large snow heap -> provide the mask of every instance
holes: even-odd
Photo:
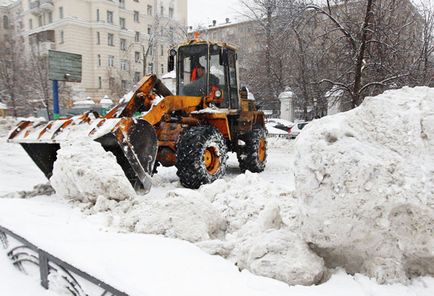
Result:
[[[434,89],[424,87],[406,88],[388,91],[378,97],[367,97],[361,106],[351,111],[323,118],[308,125],[295,144],[295,168],[296,195],[300,202],[301,214],[301,231],[304,238],[325,261],[328,267],[344,266],[349,273],[361,272],[382,282],[404,282],[410,277],[429,274],[434,276]]]
[[[50,182],[57,194],[65,198],[79,201],[95,203],[100,196],[109,199],[120,201],[133,198],[135,197],[135,192],[113,154],[105,151],[101,144],[87,137],[80,137],[76,136],[61,144],[61,148],[57,153],[57,159],[54,164],[52,177],[50,178]]]

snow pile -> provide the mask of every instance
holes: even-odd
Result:
[[[0,197],[1,198],[19,198],[23,199],[30,198],[38,196],[50,196],[54,194],[55,192],[52,186],[48,183],[46,184],[38,184],[34,186],[33,185],[33,190],[29,190],[27,191],[25,190],[9,193]]]
[[[79,200],[77,201],[95,203],[100,195],[107,199],[119,201],[135,197],[135,192],[113,154],[105,151],[101,145],[87,137],[72,137],[72,139],[61,144],[61,148],[57,152],[57,159],[54,164],[53,175],[50,179],[51,184],[58,195],[68,199]]]
[[[0,118],[0,137],[6,137],[12,129],[13,128],[15,127],[18,122],[17,120],[11,117],[6,117],[8,118]]]
[[[160,234],[172,238],[176,238],[194,242],[216,238],[223,235],[226,225],[224,220],[216,209],[206,200],[193,190],[185,189],[179,189],[169,192],[164,198],[159,199],[151,198],[144,201],[130,211],[123,221],[123,225],[135,232],[153,234]]]
[[[235,263],[239,269],[246,269],[256,274],[280,280],[292,285],[300,284],[307,285],[315,284],[321,281],[325,272],[323,260],[311,251],[308,246],[297,233],[298,223],[297,224],[298,209],[290,188],[280,185],[276,185],[264,180],[257,174],[248,172],[229,180],[220,179],[211,184],[204,185],[197,191],[186,189],[173,189],[164,196],[147,196],[141,196],[136,199],[119,203],[102,197],[98,198],[95,206],[89,209],[89,214],[107,215],[108,226],[117,228],[122,231],[162,235],[171,238],[183,239],[195,243],[206,252],[227,258]]]
[[[343,266],[350,273],[360,272],[376,278],[380,282],[406,282],[408,278],[427,274],[434,275],[434,89],[419,87],[388,91],[376,97],[366,98],[363,104],[352,111],[331,116],[312,122],[300,135],[295,144],[295,168],[296,194],[302,209],[301,228],[304,238],[325,261],[328,267]]]
[[[206,241],[197,244],[204,250],[212,254],[217,254],[230,259],[241,269],[247,269],[255,274],[280,280],[292,285],[300,284],[307,285],[318,283],[323,277],[325,269],[322,259],[309,250],[308,246],[296,232],[297,207],[289,189],[283,186],[273,184],[264,180],[257,174],[248,172],[230,181],[218,180],[211,184],[205,185],[200,188],[202,195],[210,200],[212,204],[223,216],[227,222],[226,236],[223,240]]]

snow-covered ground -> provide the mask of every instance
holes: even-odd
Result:
[[[246,271],[240,272],[234,264],[218,256],[210,256],[189,242],[153,235],[126,233],[119,233],[106,226],[112,223],[106,215],[100,214],[89,216],[68,201],[54,196],[41,196],[28,199],[0,198],[0,224],[11,228],[46,250],[94,275],[116,287],[133,295],[216,295],[302,295],[306,296],[321,295],[345,296],[349,294],[356,295],[407,295],[430,296],[434,290],[434,279],[427,277],[414,280],[407,286],[399,284],[389,285],[380,285],[362,275],[348,275],[340,269],[334,271],[330,279],[324,284],[309,287],[301,286],[289,286],[282,282],[254,275]],[[0,146],[1,151],[10,151],[7,155],[0,155],[1,162],[11,157],[23,164],[29,174],[25,174],[16,168],[13,172],[0,169],[1,191],[11,193],[17,191],[17,183],[4,182],[4,177],[19,179],[26,184],[27,188],[45,181],[19,146],[8,144],[1,141]],[[13,268],[6,258],[5,254],[0,252],[0,277],[2,281],[2,293],[13,296],[36,295],[56,295],[40,289],[36,280],[21,273]],[[289,165],[291,149],[281,139],[279,143],[272,143],[268,169],[260,177],[276,183],[288,182]],[[164,185],[154,186],[150,194],[156,197],[177,187],[177,178],[174,170],[168,169],[161,173],[159,181]],[[237,176],[236,158],[231,157],[229,174],[224,179],[229,180]]]
[[[379,129],[384,137],[377,137],[375,128],[357,124],[357,116],[347,123],[339,117],[313,122],[307,130],[309,134],[295,141],[276,138],[270,139],[267,169],[261,174],[240,174],[235,154],[229,156],[227,174],[223,179],[194,190],[181,188],[174,168],[159,168],[159,173],[153,177],[153,187],[147,196],[132,196],[119,202],[105,196],[98,196],[93,201],[64,199],[60,191],[56,195],[44,196],[45,187],[38,188],[35,194],[15,194],[17,190],[30,190],[31,186],[47,182],[19,146],[0,142],[0,162],[9,166],[0,168],[0,216],[0,224],[10,228],[44,249],[131,295],[349,295],[411,295],[426,296],[434,294],[434,277],[414,277],[406,282],[381,285],[361,274],[349,275],[342,268],[330,269],[330,257],[312,252],[306,242],[318,241],[318,245],[330,243],[320,230],[337,233],[342,230],[351,239],[355,234],[339,223],[339,212],[348,213],[348,218],[357,219],[358,211],[382,198],[381,189],[375,199],[341,209],[335,203],[336,198],[352,199],[352,194],[362,192],[352,189],[356,181],[351,179],[351,171],[357,172],[357,165],[342,166],[350,173],[340,175],[340,165],[353,162],[347,161],[334,162],[340,154],[358,159],[359,167],[363,169],[366,159],[363,147],[373,145],[377,154],[388,153],[386,149],[393,148],[393,155],[398,154],[401,148],[393,146],[393,133],[403,131],[395,124],[391,132]],[[416,134],[418,125],[411,125],[415,130],[404,131],[417,147],[420,133],[423,149],[433,149],[423,141],[431,139],[430,123],[432,111],[412,102],[413,115],[421,116],[419,121],[423,131]],[[35,284],[33,279],[23,277],[8,266],[4,268],[3,259],[0,263],[0,274],[9,274],[25,288]],[[320,194],[339,185],[347,191],[328,200],[333,194],[325,194],[323,202],[309,200],[312,194]],[[429,233],[431,196],[419,195],[426,204],[428,215],[416,226]],[[310,229],[306,219],[313,209],[328,219],[321,222],[319,217],[313,221],[318,225]],[[385,262],[376,260],[368,265],[382,276],[389,270],[380,269]],[[367,105],[356,111],[363,117],[376,115]],[[415,94],[429,91],[425,89],[415,93],[407,89],[399,93],[421,99]],[[416,230],[417,238],[425,235],[421,242],[430,242],[429,234]],[[382,178],[371,178],[372,185],[366,190],[376,193],[372,189]],[[16,290],[16,283],[6,284],[6,291]],[[329,207],[338,207],[333,211],[337,216],[327,217]],[[389,225],[386,218],[382,218],[380,226],[386,229]],[[366,239],[365,232],[361,227],[356,234]],[[322,283],[308,287],[294,284]],[[402,114],[401,119],[408,123],[413,122]],[[363,250],[356,239],[353,243],[359,250]],[[431,186],[428,179],[425,183],[428,193]],[[406,249],[410,248],[412,242],[406,239]],[[369,134],[356,132],[369,128]],[[349,140],[354,141],[353,146],[344,145]],[[390,243],[389,238],[384,235],[385,245]],[[393,258],[386,258],[388,264],[395,262]],[[346,147],[356,147],[344,154]],[[408,109],[398,101],[399,108]],[[7,295],[25,295],[12,292]],[[352,128],[350,137],[347,124]],[[425,172],[432,168],[426,164]],[[390,142],[379,143],[384,138]],[[344,242],[347,237],[339,237]]]

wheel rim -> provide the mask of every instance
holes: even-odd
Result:
[[[203,162],[205,166],[205,167],[209,174],[215,174],[218,170],[220,167],[220,159],[218,155],[217,150],[215,147],[210,147],[206,148],[203,154]]]
[[[263,162],[265,160],[266,156],[266,140],[263,138],[262,137],[259,141],[258,156],[259,161]]]

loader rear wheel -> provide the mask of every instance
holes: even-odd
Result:
[[[181,136],[177,144],[176,160],[177,174],[182,185],[188,188],[197,189],[203,184],[211,183],[225,174],[226,168],[227,152],[227,148],[224,137],[218,130],[211,126],[194,126],[186,129]]]
[[[262,128],[257,128],[239,138],[244,142],[244,145],[240,146],[237,152],[237,156],[240,168],[244,173],[247,169],[252,172],[262,172],[265,168],[267,156],[267,147],[266,130]]]

